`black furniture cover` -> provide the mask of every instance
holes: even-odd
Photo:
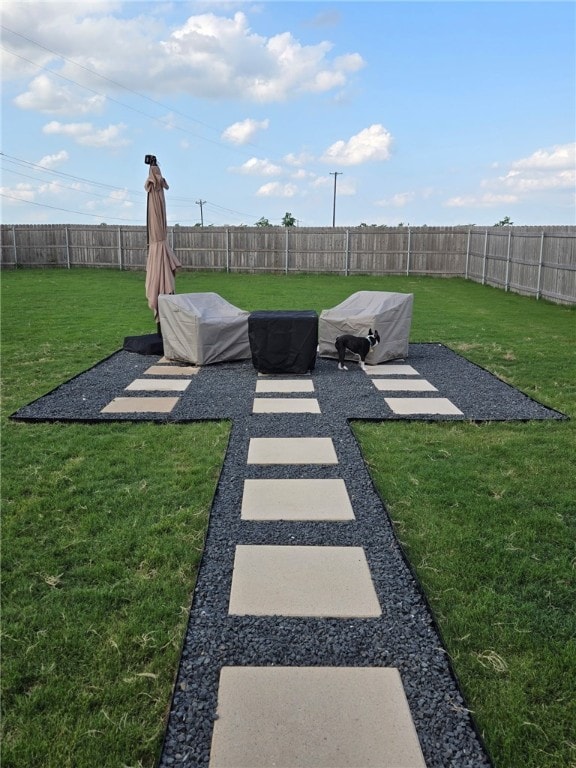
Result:
[[[157,333],[138,336],[133,336],[125,337],[123,346],[123,350],[144,355],[164,355],[163,342],[162,335]]]
[[[304,374],[315,368],[318,340],[318,314],[312,310],[300,311],[253,311],[248,318],[248,332],[253,365],[259,372],[267,374]]]

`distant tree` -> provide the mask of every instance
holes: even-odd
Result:
[[[271,226],[270,221],[265,217],[261,217],[255,224],[256,227],[267,227]]]
[[[282,220],[282,225],[285,227],[290,227],[295,225],[296,221],[295,217],[289,212],[286,212]]]
[[[511,221],[509,216],[505,216],[505,217],[494,225],[495,226],[501,227],[508,226],[512,226],[513,222]]]

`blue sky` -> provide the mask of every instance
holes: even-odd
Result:
[[[170,188],[166,195],[169,224],[204,225],[252,225],[262,217],[277,225],[289,211],[301,226],[332,226],[335,177],[336,181],[336,225],[492,225],[507,216],[518,225],[576,224],[575,169],[576,110],[575,5],[571,2],[331,2],[49,2],[4,0],[2,7],[2,147],[0,188],[3,223],[145,224],[146,203],[144,154],[155,154]]]

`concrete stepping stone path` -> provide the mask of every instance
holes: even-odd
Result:
[[[275,437],[270,438],[251,438],[249,443],[248,456],[248,464],[334,464],[338,462],[332,439],[325,437]]]
[[[215,723],[209,768],[371,768],[427,768],[424,759],[398,671],[383,668],[269,667],[223,667],[219,682],[219,717]]]
[[[335,361],[318,360],[314,372],[300,376],[257,374],[249,361],[201,368],[151,356],[143,358],[120,352],[18,411],[17,420],[47,420],[192,422],[227,418],[231,425],[229,442],[213,501],[158,768],[283,766],[287,768],[489,768],[490,764],[460,692],[430,610],[396,538],[390,518],[374,486],[348,420],[424,419],[433,421],[471,419],[564,418],[439,345],[411,345],[410,363],[397,361],[339,372]]]
[[[346,768],[378,766],[382,768],[417,768],[425,764],[398,671],[384,668],[222,668],[218,693],[218,718],[213,732],[210,767],[252,768],[278,766],[289,768]],[[228,612],[232,616],[313,617],[351,619],[379,618],[382,614],[363,546],[292,546],[236,544]],[[317,519],[350,520],[355,518],[342,479],[293,479],[245,479],[240,518],[263,521],[270,518],[270,508],[288,510],[291,521]],[[320,437],[250,438],[247,465],[338,463],[332,439]],[[316,404],[309,412],[320,413],[317,400],[290,398],[254,398],[253,414],[272,412],[305,412],[307,404]],[[311,382],[269,381],[257,383],[256,392],[309,392]],[[332,493],[329,497],[321,496],[326,484]],[[314,516],[307,511],[316,504]]]
[[[179,398],[175,397],[116,397],[100,411],[104,413],[169,413],[173,410],[177,403]]]
[[[246,414],[236,415],[214,505],[162,755],[159,768],[193,765],[221,768],[485,768],[489,765],[476,739],[431,622],[422,617],[421,597],[416,588],[399,586],[411,580],[348,424],[335,419],[329,403],[340,403],[339,379],[316,377],[259,376],[253,370]],[[374,387],[363,388],[360,369],[342,375],[358,376],[358,398],[373,394],[389,407],[425,413],[461,413],[411,365],[393,363],[365,369]],[[470,762],[453,762],[437,751],[462,727],[470,731]],[[430,672],[438,667],[451,682],[448,695]],[[423,652],[422,637],[431,637]],[[151,366],[158,377],[163,366]]]
[[[380,616],[381,610],[374,588],[363,547],[267,546],[237,545],[236,549],[229,608],[229,614],[245,615],[316,616],[327,617],[360,618]]]
[[[244,484],[240,519],[258,521],[276,521],[280,520],[293,521],[341,521],[354,519],[353,509],[343,479],[245,479]]]
[[[286,398],[255,398],[253,406],[253,413],[320,413],[320,409],[318,401],[312,398],[296,398],[292,399]]]
[[[405,415],[463,415],[461,411],[446,398],[418,398],[414,397],[408,398],[404,398],[386,397],[385,401],[394,413]]]

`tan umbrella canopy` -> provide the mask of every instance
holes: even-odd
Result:
[[[149,306],[154,313],[154,319],[158,323],[158,294],[173,294],[175,290],[175,270],[181,266],[167,240],[167,222],[164,189],[169,189],[168,184],[162,175],[159,166],[153,162],[150,166],[149,174],[145,184],[145,188],[148,194],[147,203],[147,221],[148,253],[146,271],[146,294]]]

